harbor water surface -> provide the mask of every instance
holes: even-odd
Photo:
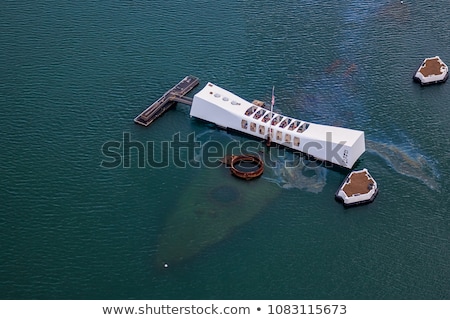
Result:
[[[3,1],[0,12],[0,131],[2,136],[0,158],[0,299],[450,299],[450,218],[449,214],[450,140],[448,135],[450,83],[426,87],[413,83],[411,78],[424,58],[437,55],[450,64],[448,0],[390,1],[200,1],[39,1]],[[275,111],[306,121],[364,130],[367,149],[354,168],[368,168],[380,188],[379,196],[369,205],[346,209],[333,196],[348,171],[322,167],[299,166],[289,169],[284,165],[294,157],[290,152],[272,157],[263,177],[249,183],[233,178],[223,166],[214,169],[188,164],[183,169],[170,159],[187,157],[186,151],[168,150],[168,167],[139,166],[140,147],[136,147],[112,169],[101,165],[113,160],[101,151],[106,142],[122,142],[126,135],[134,144],[154,142],[155,150],[144,149],[148,157],[165,151],[161,141],[171,141],[176,133],[183,141],[193,132],[199,141],[244,142],[253,138],[227,133],[189,117],[189,107],[180,104],[147,128],[134,124],[133,118],[189,73],[200,78],[200,88],[210,81],[251,101],[257,99],[269,102],[275,85]],[[202,163],[202,154],[193,155]]]

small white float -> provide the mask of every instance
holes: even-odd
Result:
[[[446,81],[448,77],[448,66],[441,60],[439,56],[434,56],[436,57],[426,58],[421,65],[413,77],[414,81],[418,82],[422,85],[425,85],[437,83],[441,83]]]
[[[376,181],[372,177],[366,168],[349,173],[335,195],[336,199],[343,202],[344,206],[351,206],[368,203],[372,202],[375,198],[378,193],[378,189]]]

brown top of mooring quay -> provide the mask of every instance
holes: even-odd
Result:
[[[355,173],[355,172],[350,175],[349,178],[350,181],[344,186],[343,190],[346,194],[349,197],[356,194],[364,194],[368,193],[371,189],[370,184],[374,185],[375,181],[371,178],[369,178],[367,174],[364,170],[363,172]]]
[[[441,66],[445,66],[440,62],[440,59],[436,57],[436,58],[426,58],[419,70],[420,73],[425,77],[427,77],[431,75],[438,75],[442,74],[441,67]]]

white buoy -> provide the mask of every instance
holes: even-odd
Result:
[[[168,264],[166,262],[164,265],[164,268],[168,268]]]

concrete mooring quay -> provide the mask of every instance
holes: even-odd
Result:
[[[136,123],[144,126],[148,126],[155,120],[170,108],[178,102],[189,105],[193,104],[192,103],[192,98],[184,96],[188,93],[193,89],[199,84],[199,79],[193,76],[186,76],[186,77],[179,82],[179,83],[169,90],[162,96],[135,118],[134,121]]]

